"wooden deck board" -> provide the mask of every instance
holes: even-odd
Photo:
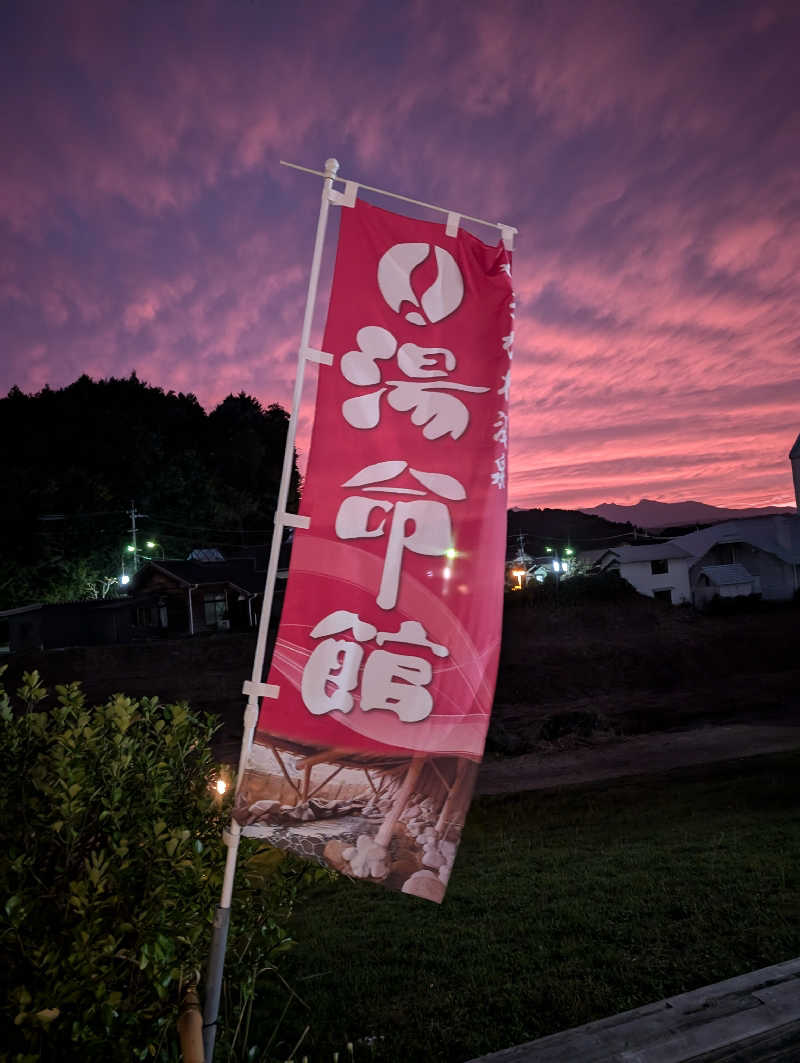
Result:
[[[532,1042],[483,1056],[469,1063],[746,1063],[777,1063],[800,1060],[800,958],[798,958],[597,1021]]]

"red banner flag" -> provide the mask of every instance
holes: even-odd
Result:
[[[334,365],[321,369],[302,509],[310,528],[296,531],[284,606],[268,681],[281,687],[278,700],[263,700],[255,740],[235,813],[245,832],[325,861],[342,871],[441,901],[481,758],[493,697],[500,643],[506,528],[508,404],[513,321],[510,255],[501,244],[491,248],[463,229],[448,236],[444,225],[408,219],[359,201],[343,209],[338,250],[323,346]]]

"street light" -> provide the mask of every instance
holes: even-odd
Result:
[[[159,542],[152,540],[147,540],[145,544],[146,548],[152,551],[154,550],[158,550],[160,554],[160,558],[163,559],[164,557],[164,552],[163,548]],[[153,558],[148,558],[149,560]]]

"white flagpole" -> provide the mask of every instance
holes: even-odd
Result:
[[[298,363],[280,485],[274,520],[274,527],[251,679],[244,683],[243,690],[248,696],[237,779],[237,795],[249,755],[259,712],[259,697],[278,697],[279,687],[262,682],[268,630],[273,601],[279,556],[284,527],[308,528],[307,519],[285,512],[294,461],[294,446],[306,361],[329,364],[331,360],[322,353],[309,347],[309,342],[317,291],[333,179],[338,171],[339,164],[336,159],[328,159],[325,164],[323,187],[298,356]],[[241,829],[237,821],[232,817],[229,831],[225,832],[224,839],[227,849],[226,862],[220,901],[215,914],[207,971],[203,1021],[203,1040],[205,1063],[212,1063],[213,1057],[233,888]]]

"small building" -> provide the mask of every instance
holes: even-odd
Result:
[[[150,561],[134,576],[133,585],[136,595],[145,595],[154,603],[137,611],[137,626],[152,633],[166,631],[173,635],[193,635],[203,632],[238,630],[247,630],[257,625],[264,588],[265,574],[256,570],[254,558],[239,558],[232,560],[203,560],[195,559]]]
[[[7,636],[0,637],[0,642],[6,637],[9,653],[19,653],[28,650],[46,650],[77,646],[112,645],[131,642],[136,633],[136,620],[138,611],[153,608],[150,598],[139,596],[135,598],[90,599],[60,603],[37,603],[0,612],[0,626],[7,627]]]
[[[758,577],[750,573],[743,565],[735,563],[716,565],[705,565],[700,568],[694,592],[694,604],[701,608],[715,597],[728,598],[760,594],[760,581]]]
[[[225,556],[215,548],[194,549],[185,560],[152,560],[141,568],[134,578],[132,588],[137,595],[146,595],[151,604],[138,610],[136,621],[139,631],[147,636],[160,635],[177,636],[226,631],[245,631],[258,626],[263,601],[270,550],[268,546],[226,547]],[[289,529],[281,546],[277,563],[273,618],[280,607],[285,590],[294,529]]]

